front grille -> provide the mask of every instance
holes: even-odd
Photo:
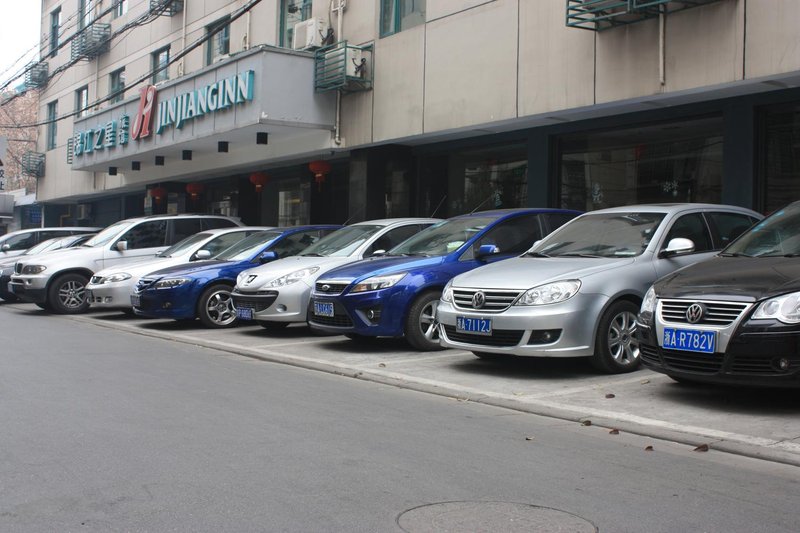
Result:
[[[251,309],[255,312],[260,312],[269,308],[277,298],[278,294],[276,291],[270,291],[270,293],[260,296],[244,296],[233,294],[233,300],[234,306],[238,309],[243,309],[247,308]]]
[[[140,293],[149,288],[157,281],[157,278],[149,278],[143,277],[139,279],[134,290],[138,293]]]
[[[711,354],[676,350],[661,349],[661,354],[666,367],[678,370],[701,373],[717,373],[721,370],[724,359],[724,354],[715,353]]]
[[[493,330],[491,335],[479,335],[461,332],[458,332],[454,326],[444,325],[445,332],[447,336],[451,341],[485,346],[506,347],[517,346],[521,340],[524,333],[524,330]]]
[[[322,294],[335,295],[342,293],[349,283],[342,283],[320,282],[316,282],[315,287],[315,292]]]
[[[787,369],[781,370],[778,364],[781,357],[775,357],[736,355],[731,366],[731,372],[741,374],[768,374],[772,375],[787,374],[800,369],[800,357],[784,357],[789,361],[789,365]]]
[[[745,303],[692,300],[661,300],[661,318],[663,322],[698,325],[727,326],[736,321],[743,312],[747,309],[749,304]],[[701,320],[693,324],[688,321],[686,317],[686,311],[693,303],[701,303],[707,308]]]
[[[460,309],[473,310],[477,309],[487,312],[501,312],[509,307],[523,291],[515,290],[489,289],[470,289],[461,288],[457,289],[453,289],[453,302],[455,306]],[[485,302],[481,307],[477,308],[473,305],[473,296],[479,292],[483,293]]]
[[[15,265],[14,270],[15,274],[21,274],[22,272],[23,265],[21,263],[17,262]]]

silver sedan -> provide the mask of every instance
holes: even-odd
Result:
[[[614,373],[635,370],[639,364],[639,349],[635,338],[636,316],[645,292],[656,279],[684,266],[710,258],[763,216],[753,211],[733,206],[702,204],[655,204],[604,209],[582,215],[558,229],[520,257],[487,265],[455,277],[446,287],[437,308],[437,319],[440,325],[440,341],[443,346],[470,350],[479,357],[490,358],[506,355],[546,357],[574,357],[591,356],[594,365],[604,371]]]

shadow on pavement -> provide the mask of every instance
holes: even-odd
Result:
[[[319,346],[333,351],[350,354],[356,353],[367,354],[380,354],[415,351],[401,338],[367,338],[359,340],[352,340],[342,336],[331,337],[331,342],[327,343],[321,343]],[[422,357],[426,352],[418,352]],[[406,357],[407,353],[398,354]],[[428,352],[434,354],[442,352]]]
[[[674,382],[667,382],[657,389],[656,394],[667,401],[693,406],[700,406],[723,411],[735,411],[742,414],[763,414],[766,410],[771,415],[785,414],[794,416],[800,413],[800,396],[797,389],[763,389],[739,387],[730,387],[696,384],[685,384]]]
[[[476,357],[472,360],[455,362],[450,365],[451,369],[466,373],[477,373],[494,377],[524,379],[555,379],[597,376],[601,374],[590,365],[587,358],[543,358],[509,357],[494,359],[481,359]]]

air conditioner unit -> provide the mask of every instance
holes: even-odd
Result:
[[[338,71],[338,75],[342,76],[342,68],[344,71],[344,76],[351,77],[363,77],[362,70],[358,67],[362,67],[362,62],[364,58],[364,54],[362,50],[354,47],[347,46],[345,47],[335,47],[329,50],[324,50],[324,55],[325,67],[329,73],[333,73],[334,71]],[[342,56],[344,56],[344,60],[342,63]]]
[[[295,24],[293,31],[292,47],[296,50],[306,50],[318,48],[322,47],[322,41],[327,33],[328,28],[326,22],[321,18],[311,18]]]
[[[76,211],[76,220],[85,220],[91,218],[91,204],[78,204]]]

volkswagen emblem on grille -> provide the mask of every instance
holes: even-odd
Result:
[[[694,324],[698,322],[702,319],[705,314],[705,306],[699,303],[695,303],[690,305],[686,311],[685,315],[688,322]]]
[[[324,292],[325,292],[329,291],[331,287],[330,286],[329,284],[325,284],[321,286],[321,290]]]
[[[485,303],[485,295],[482,291],[478,291],[473,295],[472,300],[472,304],[474,308],[479,309],[483,307]]]

